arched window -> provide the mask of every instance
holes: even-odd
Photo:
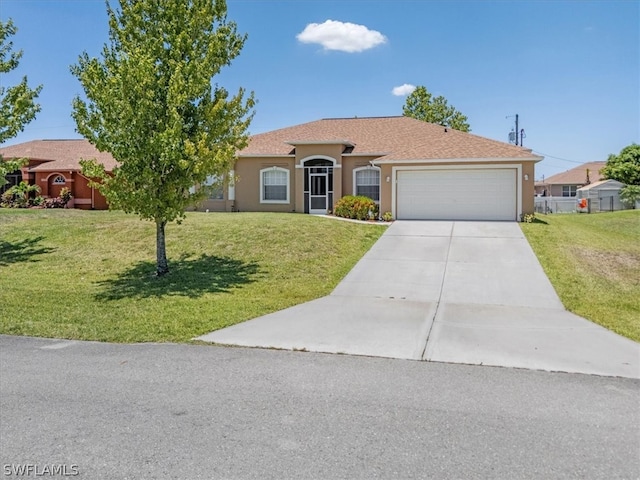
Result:
[[[365,167],[361,167],[354,170],[354,194],[368,197],[378,203],[380,199],[380,169],[377,167],[367,166]]]
[[[290,174],[289,170],[284,168],[274,166],[260,170],[260,203],[289,203],[290,181],[289,183]]]
[[[55,185],[64,185],[66,182],[65,177],[61,175],[57,175],[53,180],[52,184],[53,183]]]

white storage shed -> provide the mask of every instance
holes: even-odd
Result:
[[[624,184],[615,180],[601,180],[579,188],[576,192],[576,197],[578,204],[578,211],[587,212],[601,212],[622,210],[626,208],[620,198],[620,191],[624,186]]]

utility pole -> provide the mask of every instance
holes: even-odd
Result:
[[[510,132],[509,137],[509,142],[514,142],[516,146],[520,145],[521,147],[523,144],[523,138],[527,136],[525,134],[523,129],[519,130],[519,115],[515,113],[515,131]],[[508,116],[504,118],[511,118]]]

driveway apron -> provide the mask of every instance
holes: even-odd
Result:
[[[329,296],[299,305],[201,336],[198,340],[220,344],[472,364],[640,378],[640,345],[565,310],[517,223],[513,222],[395,221]]]

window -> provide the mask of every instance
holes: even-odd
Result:
[[[260,171],[260,175],[261,203],[289,203],[289,170],[274,166]]]
[[[213,175],[212,176],[208,176],[203,185],[207,188],[208,198],[214,200],[224,200],[223,184],[223,180],[217,176]]]
[[[55,177],[52,183],[55,185],[63,185],[66,183],[65,178],[64,176],[60,175],[59,175]]]
[[[376,167],[364,167],[354,170],[354,194],[368,197],[378,203],[380,199],[380,169]]]
[[[562,196],[565,197],[574,197],[576,196],[577,186],[575,185],[563,185],[562,190]]]

